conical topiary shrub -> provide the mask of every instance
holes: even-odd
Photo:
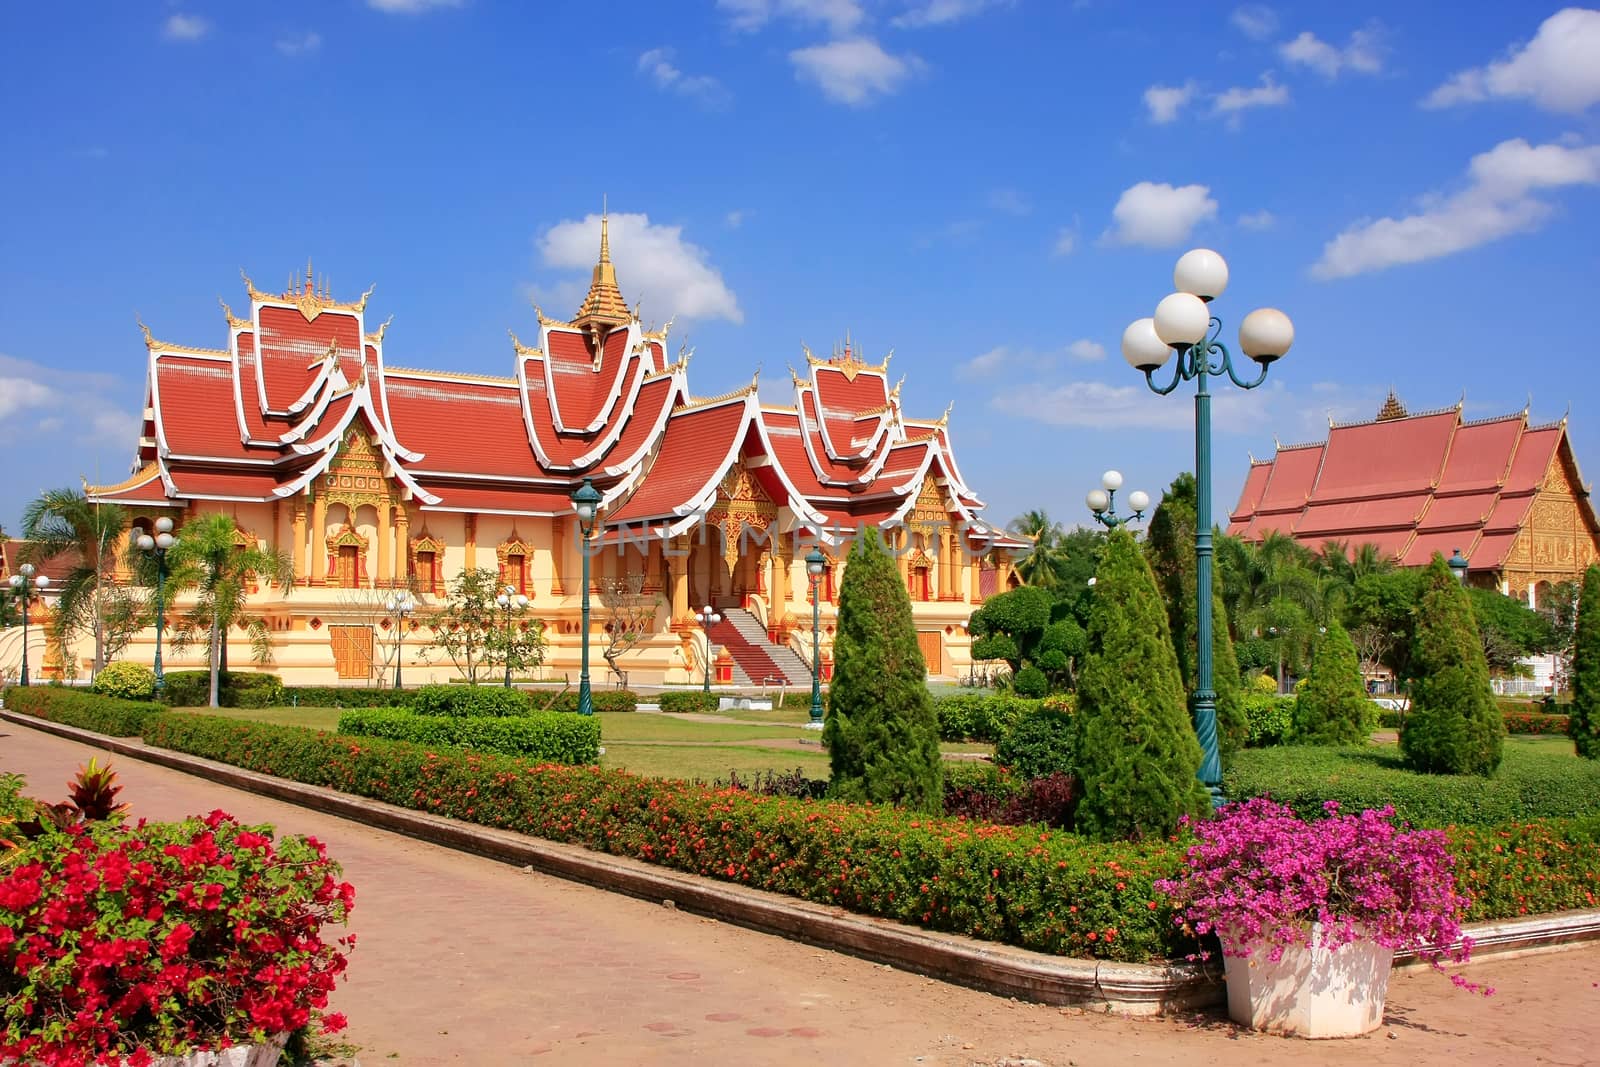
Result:
[[[1108,539],[1097,573],[1095,601],[1089,624],[1089,650],[1079,676],[1076,757],[1083,798],[1077,812],[1076,828],[1083,834],[1104,840],[1164,836],[1172,832],[1183,815],[1207,812],[1210,798],[1196,776],[1203,757],[1189,718],[1164,608],[1153,575],[1129,532],[1118,529]]]
[[[1296,701],[1293,718],[1293,739],[1296,743],[1311,745],[1345,745],[1364,744],[1369,738],[1369,703],[1361,673],[1358,655],[1349,634],[1334,620],[1316,645],[1309,675]]]
[[[1581,589],[1571,669],[1573,699],[1570,711],[1569,727],[1577,754],[1588,759],[1600,759],[1600,565],[1591,565],[1586,570]]]
[[[875,528],[867,527],[851,549],[840,590],[837,629],[834,641],[834,670],[823,736],[831,760],[830,794],[844,800],[886,802],[936,814],[942,807],[942,779],[938,721],[926,683],[926,665],[917,641],[908,593],[895,562],[884,547]]]
[[[1490,689],[1488,670],[1468,595],[1437,552],[1424,575],[1412,652],[1412,705],[1406,716],[1400,738],[1401,751],[1407,763],[1418,771],[1433,773],[1492,775],[1501,761],[1504,725]]]

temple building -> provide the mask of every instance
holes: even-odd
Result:
[[[931,675],[952,675],[970,663],[965,620],[986,595],[1015,583],[1014,561],[1032,545],[982,520],[982,504],[956,467],[946,417],[919,420],[905,414],[884,362],[868,364],[849,342],[824,359],[805,351],[805,373],[792,373],[792,404],[763,404],[754,383],[721,396],[699,397],[690,390],[687,351],[669,358],[666,329],[648,329],[622,299],[602,220],[599,257],[587,295],[570,322],[538,315],[534,344],[511,337],[511,373],[499,377],[390,366],[386,323],[368,328],[367,297],[341,303],[308,272],[280,293],[262,292],[245,277],[249,306],[238,316],[225,304],[226,345],[215,349],[165,343],[144,327],[149,373],[135,473],[121,484],[88,487],[89,498],[130,508],[138,535],[164,514],[176,522],[219,509],[235,516],[242,539],[289,554],[297,581],[290,593],[267,585],[250,595],[247,612],[271,630],[271,668],[288,682],[377,684],[392,676],[398,626],[406,627],[402,664],[408,685],[460,675],[432,646],[429,618],[463,569],[487,567],[530,601],[526,616],[542,621],[549,646],[540,678],[578,677],[581,553],[591,553],[592,651],[604,643],[607,615],[598,594],[622,587],[656,604],[653,631],[622,660],[632,684],[697,682],[721,659],[735,683],[809,683],[811,593],[803,556],[817,544],[829,561],[820,586],[825,666],[844,555],[862,527],[875,525],[898,554]],[[600,518],[586,546],[570,498],[587,478],[602,495]],[[421,607],[408,621],[386,614],[382,603],[400,587],[410,589]],[[711,635],[712,662],[696,612],[710,604],[724,616]],[[246,633],[235,630],[231,665],[251,664]],[[148,662],[154,650],[152,628],[126,654]],[[615,682],[591,651],[596,687]],[[170,666],[199,666],[203,650],[192,650]]]
[[[1567,433],[1567,421],[1531,424],[1528,411],[1467,422],[1460,406],[1411,415],[1392,392],[1372,421],[1331,425],[1326,441],[1278,447],[1272,460],[1253,460],[1240,499],[1230,518],[1227,532],[1256,542],[1275,530],[1316,551],[1331,541],[1376,545],[1384,556],[1404,566],[1423,566],[1437,553],[1450,557],[1457,549],[1468,560],[1468,580],[1537,604],[1541,587],[1580,579],[1585,568],[1600,556],[1600,528],[1587,485],[1582,480]]]

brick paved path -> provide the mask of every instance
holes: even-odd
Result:
[[[1430,974],[1397,975],[1391,983],[1387,1027],[1364,1039],[1316,1043],[1265,1037],[1238,1030],[1217,1017],[1144,1020],[1018,1003],[448,850],[117,756],[114,761],[135,814],[164,819],[222,808],[241,818],[323,838],[358,892],[352,927],[360,942],[333,1006],[347,1013],[363,1067],[384,1064],[892,1064],[971,1065],[1027,1057],[1047,1065],[1342,1064],[1600,1064],[1600,946],[1474,965],[1471,976],[1501,989],[1493,999],[1472,998]],[[60,800],[66,780],[94,749],[0,722],[0,770],[26,773],[32,794]]]

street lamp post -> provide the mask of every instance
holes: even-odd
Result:
[[[407,620],[416,608],[416,603],[408,590],[402,590],[398,594],[390,596],[385,602],[385,609],[391,616],[396,627],[397,641],[395,672],[393,688],[397,690],[402,689],[403,642]]]
[[[714,611],[710,605],[706,605],[696,616],[704,631],[706,642],[706,663],[705,667],[703,691],[709,694],[711,682],[712,658],[711,628],[720,622],[722,618],[720,614]]]
[[[1102,489],[1091,490],[1086,497],[1086,502],[1096,520],[1109,529],[1115,529],[1130,522],[1142,520],[1144,513],[1149,505],[1149,496],[1141,490],[1132,491],[1127,498],[1133,510],[1132,516],[1118,516],[1115,512],[1115,493],[1123,484],[1123,475],[1115,470],[1107,470],[1102,477]]]
[[[155,535],[141,534],[136,543],[139,549],[154,559],[156,566],[156,639],[153,665],[155,697],[159,699],[164,689],[164,677],[162,653],[162,643],[164,627],[164,584],[168,573],[167,551],[178,542],[171,532],[173,525],[172,519],[163,516],[155,521]]]
[[[19,593],[22,605],[23,636],[20,684],[25,687],[30,686],[29,675],[28,652],[29,602],[35,591],[41,592],[49,586],[51,579],[46,575],[40,574],[36,576],[36,567],[30,563],[24,563],[18,569],[18,573],[9,578],[10,587]]]
[[[505,641],[504,654],[505,664],[504,687],[508,689],[512,687],[512,654],[513,642],[512,615],[513,611],[520,612],[525,609],[529,601],[526,596],[518,592],[514,586],[508,585],[496,596],[496,604],[502,609]]]
[[[820,585],[827,563],[826,559],[816,545],[806,554],[805,561],[810,584],[813,613],[812,701],[810,711],[810,726],[820,728],[823,723],[824,713],[820,693]]]
[[[1144,374],[1149,389],[1163,396],[1172,393],[1181,381],[1196,380],[1195,412],[1197,608],[1197,681],[1191,716],[1204,755],[1199,776],[1210,792],[1214,806],[1222,803],[1220,757],[1217,738],[1212,663],[1212,535],[1209,377],[1227,376],[1238,388],[1251,389],[1263,384],[1271,364],[1286,354],[1295,338],[1291,320],[1275,308],[1256,309],[1243,318],[1239,332],[1239,350],[1259,366],[1259,374],[1249,381],[1238,377],[1230,352],[1220,341],[1221,321],[1211,315],[1209,305],[1227,286],[1229,274],[1225,259],[1212,250],[1196,248],[1180,257],[1173,274],[1176,291],[1161,300],[1152,318],[1142,318],[1129,325],[1122,336],[1122,352],[1129,364]],[[1173,378],[1166,385],[1157,385],[1153,375],[1176,355]]]
[[[1467,559],[1461,555],[1459,548],[1454,548],[1452,555],[1446,562],[1452,574],[1457,578],[1458,582],[1464,585],[1467,575],[1469,564]]]
[[[571,499],[580,524],[582,565],[581,622],[581,663],[579,697],[579,715],[593,715],[593,707],[589,671],[590,587],[590,540],[602,496],[593,486],[590,477],[585,477],[583,484],[573,493]]]

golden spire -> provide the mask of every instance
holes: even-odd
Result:
[[[312,259],[308,255],[305,284],[305,292],[310,294],[313,290],[313,274]]]
[[[602,265],[610,262],[608,231],[608,218],[607,195],[603,194],[600,254],[599,261]]]
[[[599,327],[613,327],[627,324],[632,318],[617,283],[615,269],[611,261],[609,248],[608,211],[603,198],[599,260],[593,270],[591,286],[572,323],[577,326],[592,329]]]
[[[1376,421],[1389,421],[1408,417],[1408,412],[1391,387],[1384,403],[1376,417]]]

